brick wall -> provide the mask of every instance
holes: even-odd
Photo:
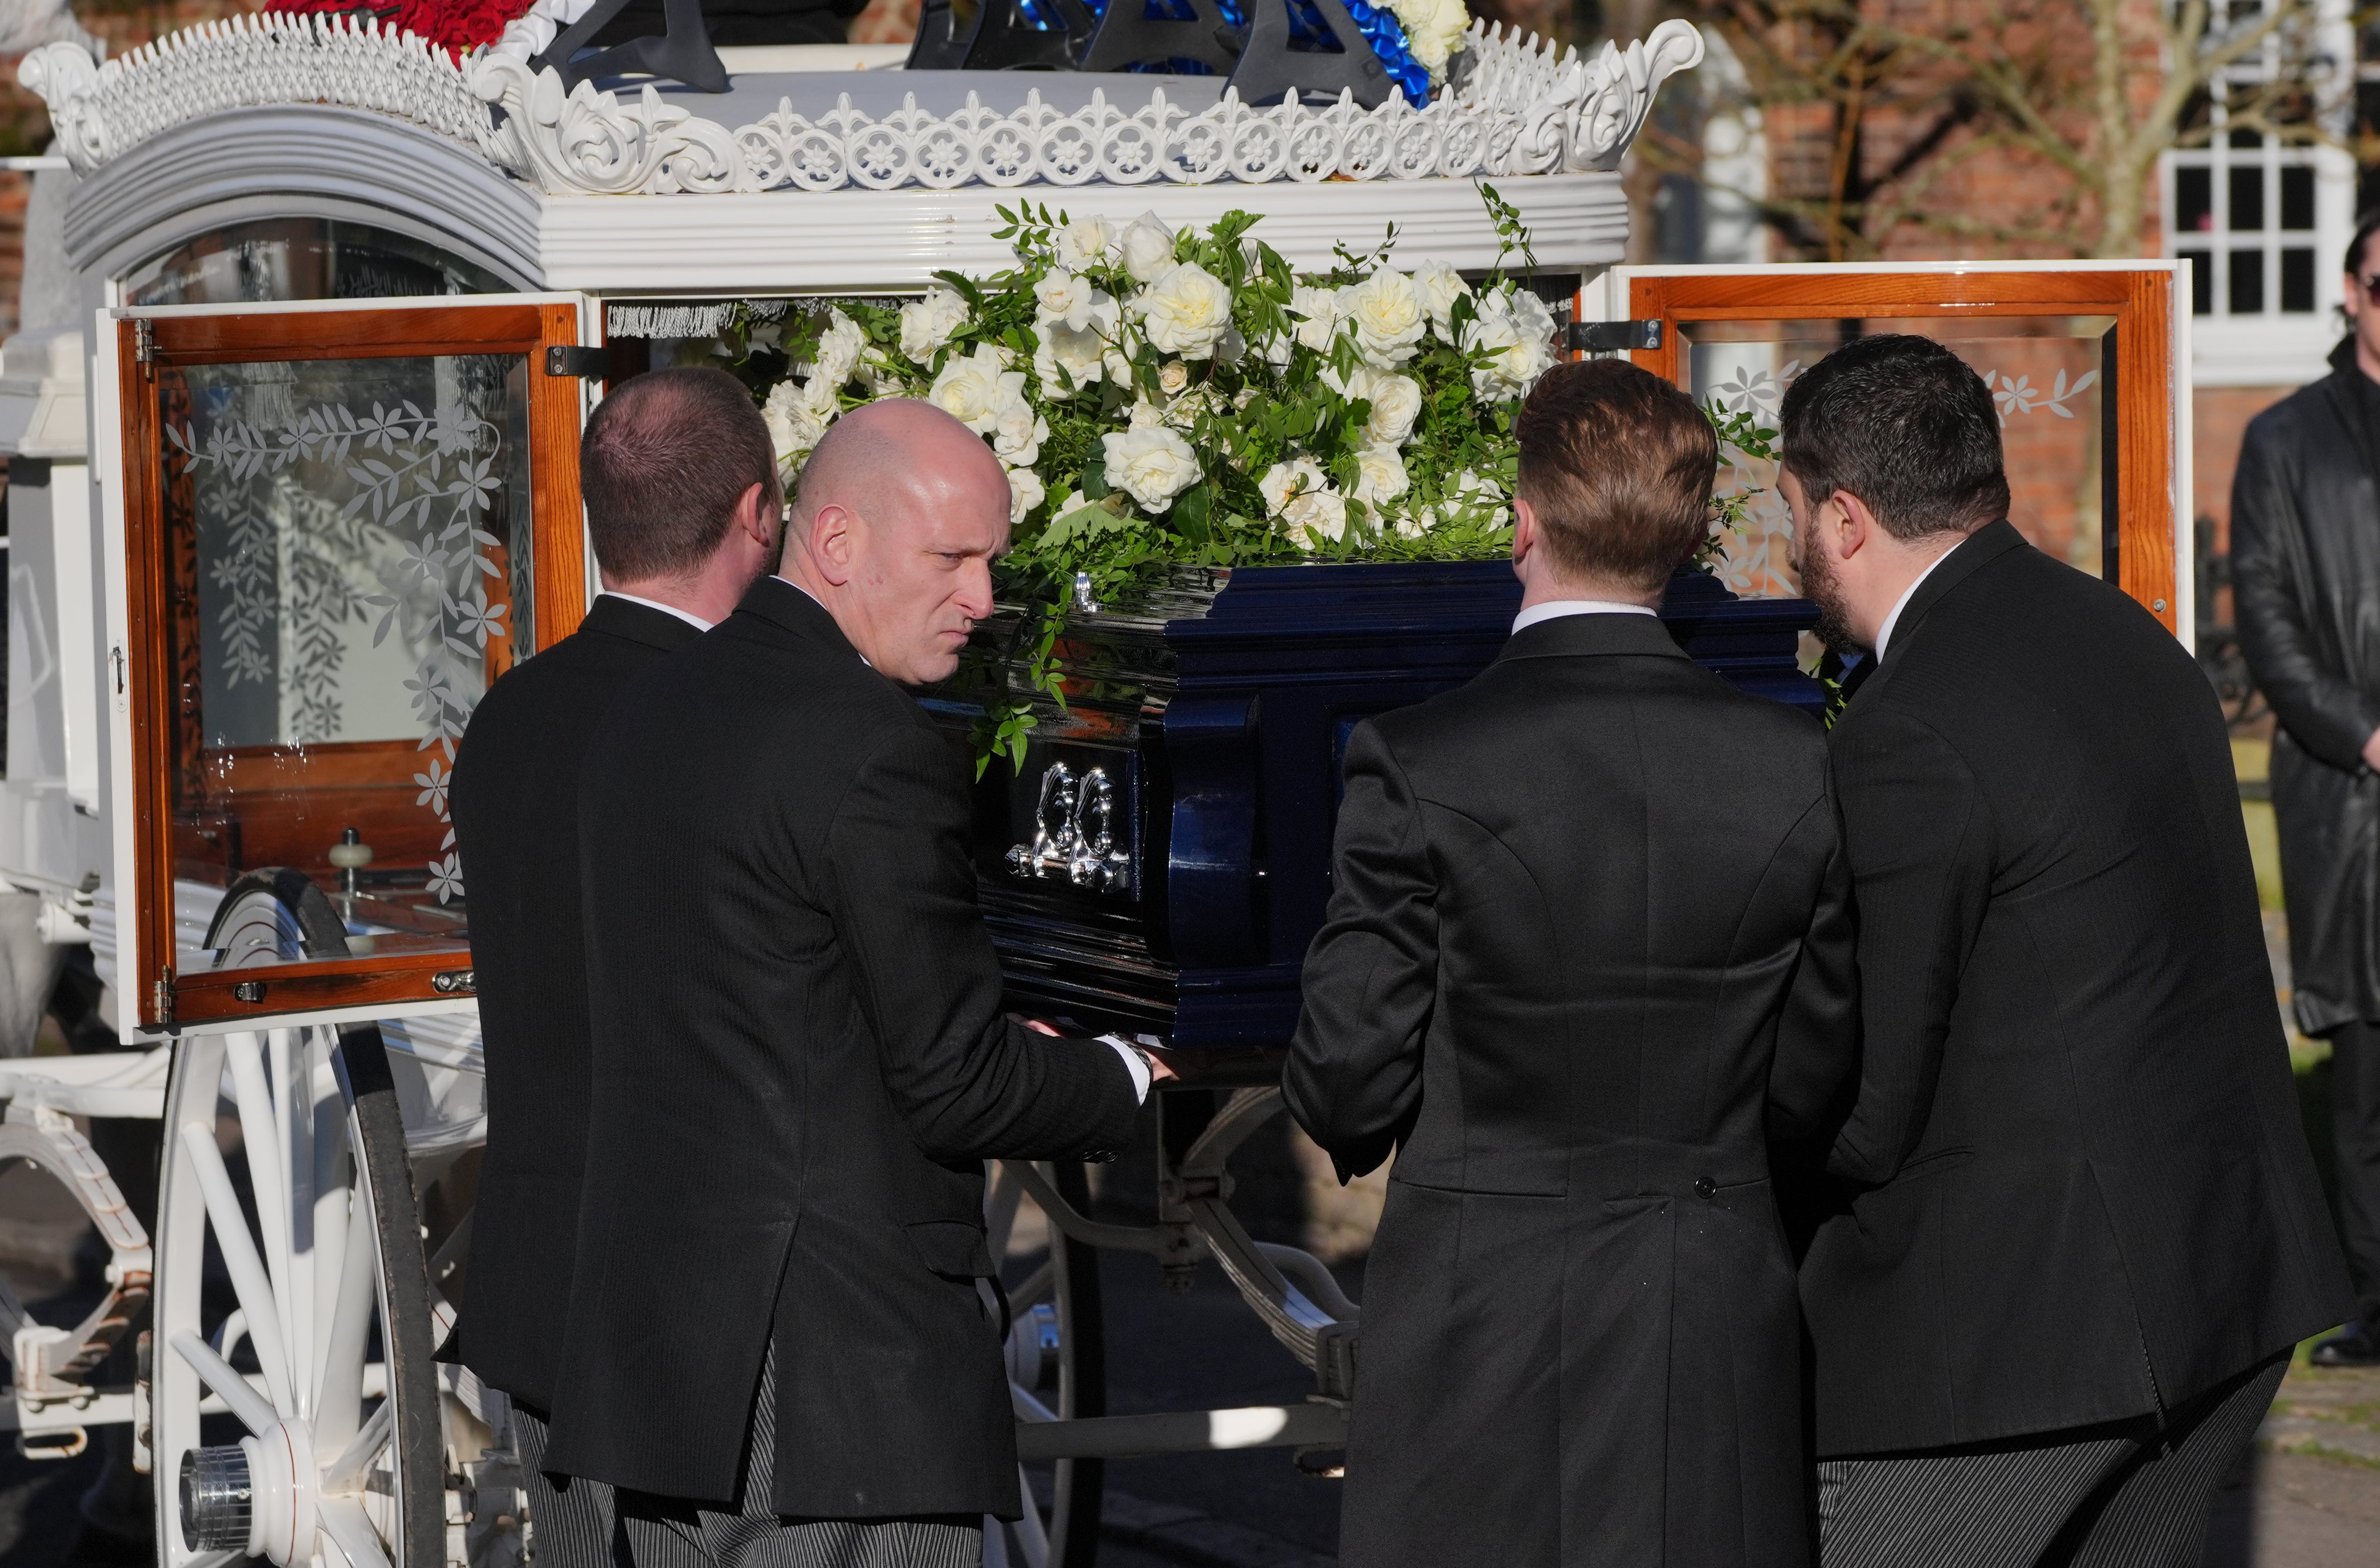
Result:
[[[2230,486],[2246,426],[2252,418],[2296,389],[2289,387],[2215,387],[2198,389],[2193,395],[2193,516],[2215,520],[2215,550],[2228,553]]]
[[[79,0],[73,9],[83,29],[105,41],[111,57],[177,29],[212,18],[264,8],[261,0],[162,0],[158,3],[140,3],[136,0]],[[0,338],[16,331],[18,292],[23,270],[23,224],[30,180],[19,173],[0,173]],[[0,156],[35,154],[47,151],[51,134],[42,101],[17,82],[18,56],[0,56]]]

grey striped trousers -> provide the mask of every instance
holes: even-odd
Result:
[[[1824,1461],[1817,1467],[1822,1568],[2199,1568],[2213,1499],[2259,1427],[2288,1367],[2286,1353],[2209,1391],[2159,1428],[2154,1419],[1920,1454]]]
[[[512,1406],[516,1445],[525,1483],[530,1525],[528,1560],[538,1568],[610,1568],[614,1530],[613,1489],[604,1482],[584,1478],[548,1477],[542,1469],[548,1440],[548,1426],[542,1418],[516,1404]]]
[[[614,1568],[982,1568],[983,1540],[980,1524],[938,1520],[801,1520],[780,1517],[771,1508],[776,1408],[772,1347],[765,1355],[735,1510],[722,1510],[624,1490],[618,1494],[618,1524],[613,1554]]]

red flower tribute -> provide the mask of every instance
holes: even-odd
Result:
[[[443,47],[457,56],[468,49],[495,43],[508,24],[528,11],[532,0],[273,0],[267,9],[286,13],[366,16]]]

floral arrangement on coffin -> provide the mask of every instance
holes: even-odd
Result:
[[[556,36],[584,16],[594,0],[267,0],[271,12],[366,15],[456,54],[508,41],[523,50],[522,58],[541,52]],[[1347,0],[1349,14],[1410,100],[1419,106],[1446,82],[1451,55],[1464,48],[1471,17],[1463,0]],[[1330,30],[1310,6],[1288,0],[1293,37],[1311,38]],[[1248,0],[1223,0],[1221,10],[1231,26],[1244,26]]]
[[[1528,249],[1516,212],[1482,187],[1504,242],[1496,273],[1475,287],[1439,261],[1403,271],[1389,264],[1395,232],[1367,256],[1341,249],[1330,272],[1305,276],[1250,234],[1257,219],[1233,211],[1208,228],[1169,229],[1152,214],[1125,225],[1026,207],[1001,210],[1018,265],[987,279],[947,273],[923,298],[901,303],[844,301],[810,315],[750,324],[742,369],[758,392],[778,353],[792,373],[766,387],[762,410],[789,474],[844,410],[883,397],[925,397],[980,432],[1009,472],[1014,543],[1001,568],[1002,598],[1027,605],[1028,684],[1059,697],[1050,654],[1070,603],[1125,597],[1168,565],[1226,566],[1281,561],[1491,557],[1510,549],[1517,405],[1554,359],[1554,321],[1542,300],[1502,271],[1502,259]],[[978,751],[1022,760],[1029,710],[1003,699],[986,719]]]

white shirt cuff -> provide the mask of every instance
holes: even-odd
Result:
[[[1097,1037],[1114,1049],[1126,1066],[1135,1086],[1136,1102],[1145,1104],[1151,1080],[1149,1069],[1146,1060],[1133,1045],[1117,1036],[1111,1034]]]

